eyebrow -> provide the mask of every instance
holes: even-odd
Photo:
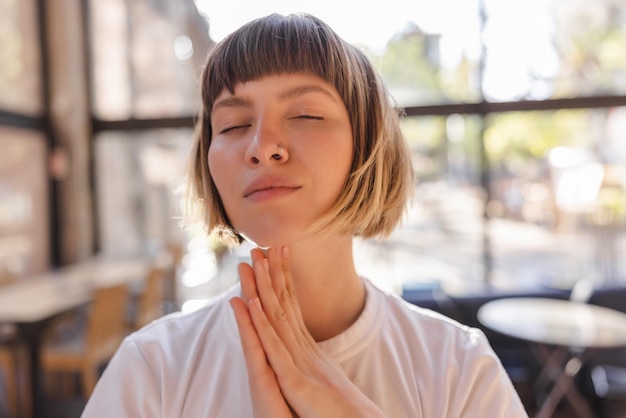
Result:
[[[220,100],[214,103],[213,110],[221,107],[252,107],[252,103],[249,99],[239,96],[233,95]]]
[[[337,101],[336,96],[332,94],[329,90],[321,86],[313,84],[309,85],[303,85],[290,88],[281,92],[278,96],[280,100],[288,100],[310,93],[320,93],[333,100],[333,101]],[[247,98],[235,95],[233,95],[220,100],[214,103],[213,109],[224,107],[252,107],[252,101]]]
[[[290,99],[301,96],[308,93],[321,93],[325,95],[335,101],[337,101],[336,96],[332,94],[329,90],[321,86],[314,84],[309,85],[303,85],[288,89],[282,92],[279,96],[280,99],[285,100]]]

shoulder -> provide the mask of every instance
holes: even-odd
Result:
[[[464,325],[439,313],[406,302],[398,296],[370,285],[371,291],[377,294],[385,311],[385,323],[381,328],[381,334],[396,356],[406,367],[411,368],[415,376],[421,376],[416,383],[424,399],[431,399],[426,408],[430,412],[425,416],[430,416],[447,410],[446,416],[481,416],[525,417],[524,409],[499,359],[491,347],[482,330]]]
[[[228,302],[231,297],[240,295],[238,286],[211,300],[203,307],[191,313],[180,313],[168,315],[127,336],[102,375],[87,406],[88,416],[102,416],[99,411],[113,409],[112,416],[198,416],[214,401],[216,394],[223,393],[225,384],[222,378],[227,372],[232,386],[240,383],[245,377],[245,365],[234,318]],[[203,369],[206,373],[196,373]]]
[[[470,342],[483,339],[484,335],[481,330],[467,326],[457,321],[435,311],[412,304],[404,300],[398,295],[382,289],[370,283],[368,287],[372,293],[377,294],[376,298],[380,299],[386,313],[385,317],[403,330],[408,337],[415,336],[422,340],[424,335],[428,335],[428,340],[437,342],[443,338],[449,342],[450,338],[470,341]]]
[[[435,370],[443,368],[459,374],[480,372],[481,368],[492,368],[497,371],[501,372],[501,364],[482,330],[462,324],[455,320],[434,311],[414,305],[404,300],[399,296],[370,285],[371,291],[377,293],[377,298],[381,299],[381,313],[384,309],[384,323],[381,329],[381,336],[398,351],[411,358],[417,363],[427,360]]]
[[[237,342],[238,338],[235,321],[228,302],[231,297],[239,295],[239,287],[235,286],[210,300],[200,309],[187,313],[178,312],[167,315],[149,324],[128,336],[125,342],[134,346],[146,356],[162,354],[167,354],[168,351],[176,352],[193,350],[194,348],[205,347],[216,341],[226,344],[230,341]]]

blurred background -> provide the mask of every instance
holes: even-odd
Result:
[[[388,239],[356,241],[355,254],[361,273],[400,295],[427,295],[437,289],[449,295],[488,294],[494,290],[568,290],[583,277],[597,286],[625,286],[626,273],[626,7],[621,0],[445,0],[389,0],[365,6],[360,1],[302,3],[297,1],[123,0],[0,0],[0,276],[21,284],[93,259],[155,258],[167,253],[174,268],[176,295],[169,310],[193,310],[237,280],[233,266],[248,255],[246,247],[230,251],[205,236],[200,228],[181,228],[181,186],[199,102],[199,76],[208,50],[228,33],[250,19],[272,13],[311,12],[329,23],[339,34],[362,49],[379,69],[393,97],[406,113],[402,126],[411,148],[418,184],[404,223]]]

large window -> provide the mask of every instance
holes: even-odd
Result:
[[[185,239],[181,227],[180,188],[192,132],[193,120],[199,108],[199,80],[202,63],[212,43],[209,38],[207,22],[199,15],[192,1],[122,0],[90,0],[89,5],[89,30],[92,43],[91,54],[94,124],[94,148],[96,200],[98,211],[98,249],[107,254],[146,254],[158,251],[167,244]]]
[[[129,234],[128,249],[145,251],[169,233],[169,226],[153,231],[147,224],[172,221],[172,213],[154,205],[157,200],[171,207],[173,202],[163,197],[172,184],[149,182],[148,160],[178,155],[182,160],[198,106],[198,76],[207,52],[214,43],[244,22],[269,13],[310,12],[329,22],[342,36],[365,51],[379,69],[395,101],[407,111],[402,128],[412,149],[417,181],[415,198],[401,227],[385,240],[357,241],[356,254],[362,272],[398,290],[408,283],[436,283],[452,289],[474,284],[566,286],[582,274],[604,280],[618,280],[626,276],[625,254],[626,193],[624,133],[626,97],[626,11],[617,0],[552,1],[452,0],[441,2],[390,0],[376,7],[363,8],[360,3],[320,1],[303,10],[285,2],[250,2],[244,7],[233,2],[170,2],[154,0],[90,0],[90,16],[98,201],[101,248],[112,248],[107,238],[112,232]],[[120,188],[115,170],[136,179]],[[346,11],[359,7],[359,20],[345,19]],[[127,229],[120,226],[130,218],[142,221]]]
[[[19,277],[44,271],[48,268],[48,189],[46,167],[46,150],[45,141],[41,134],[28,131],[0,126],[0,146],[2,150],[0,154],[0,274],[8,274]]]
[[[318,15],[368,55],[380,71],[394,99],[407,113],[402,126],[413,153],[417,182],[414,199],[403,224],[389,239],[356,243],[362,271],[398,289],[408,282],[434,281],[449,286],[472,283],[566,285],[583,274],[602,280],[620,280],[626,277],[625,243],[626,205],[626,148],[623,133],[626,129],[626,10],[619,0],[533,1],[499,0],[450,0],[443,2],[392,0],[364,9],[359,2],[318,1],[304,9],[289,2],[251,1],[243,6],[235,2],[140,0],[92,0],[83,3],[89,55],[84,62],[89,75],[90,125],[93,146],[86,153],[93,164],[95,250],[149,252],[177,236],[179,210],[173,176],[181,177],[198,104],[199,75],[205,58],[213,43],[244,22],[267,13],[304,11]],[[62,109],[65,103],[47,95],[50,89],[46,48],[41,1],[0,0],[0,232],[2,265],[20,274],[46,268],[59,236],[54,219],[55,201],[62,198],[48,172],[58,156],[47,154],[60,144],[46,124],[49,108]],[[62,143],[60,159],[77,157],[70,145]],[[123,246],[113,244],[116,234],[124,234]],[[344,18],[359,7],[358,21]]]
[[[191,129],[163,130],[148,130],[136,133],[110,131],[101,133],[96,137],[95,158],[97,201],[100,214],[98,222],[100,234],[100,251],[110,255],[123,256],[129,254],[149,254],[161,250],[165,244],[180,241],[182,235],[181,220],[180,194],[175,193],[180,188],[185,170],[185,161],[188,155],[191,136]]]
[[[39,115],[43,110],[39,38],[35,1],[31,0],[22,1],[8,0],[0,0],[0,109],[7,111],[32,115]]]
[[[198,81],[202,64],[210,45],[207,23],[198,14],[192,1],[118,0],[91,0],[89,25],[92,41],[92,50],[94,114],[97,118],[107,120],[140,119],[185,116],[195,114],[199,108]]]
[[[491,174],[489,212],[493,219],[490,226],[497,273],[511,276],[522,282],[534,279],[549,285],[566,286],[583,277],[612,282],[623,279],[626,272],[624,254],[624,227],[626,223],[626,146],[620,126],[626,125],[626,107],[608,108],[504,113],[491,115],[485,137],[485,144],[490,162],[489,170]]]
[[[39,37],[36,6],[34,1],[22,1],[0,0],[0,274],[3,278],[7,275],[17,279],[44,271],[49,267],[50,238],[47,140],[38,118],[43,112],[43,102]]]

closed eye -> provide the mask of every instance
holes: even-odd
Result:
[[[252,125],[236,125],[234,126],[230,126],[222,129],[219,133],[220,134],[224,134],[235,131],[235,130],[247,128],[251,126]]]
[[[318,120],[324,120],[324,117],[320,116],[310,115],[300,115],[294,118],[295,119],[301,119]]]

